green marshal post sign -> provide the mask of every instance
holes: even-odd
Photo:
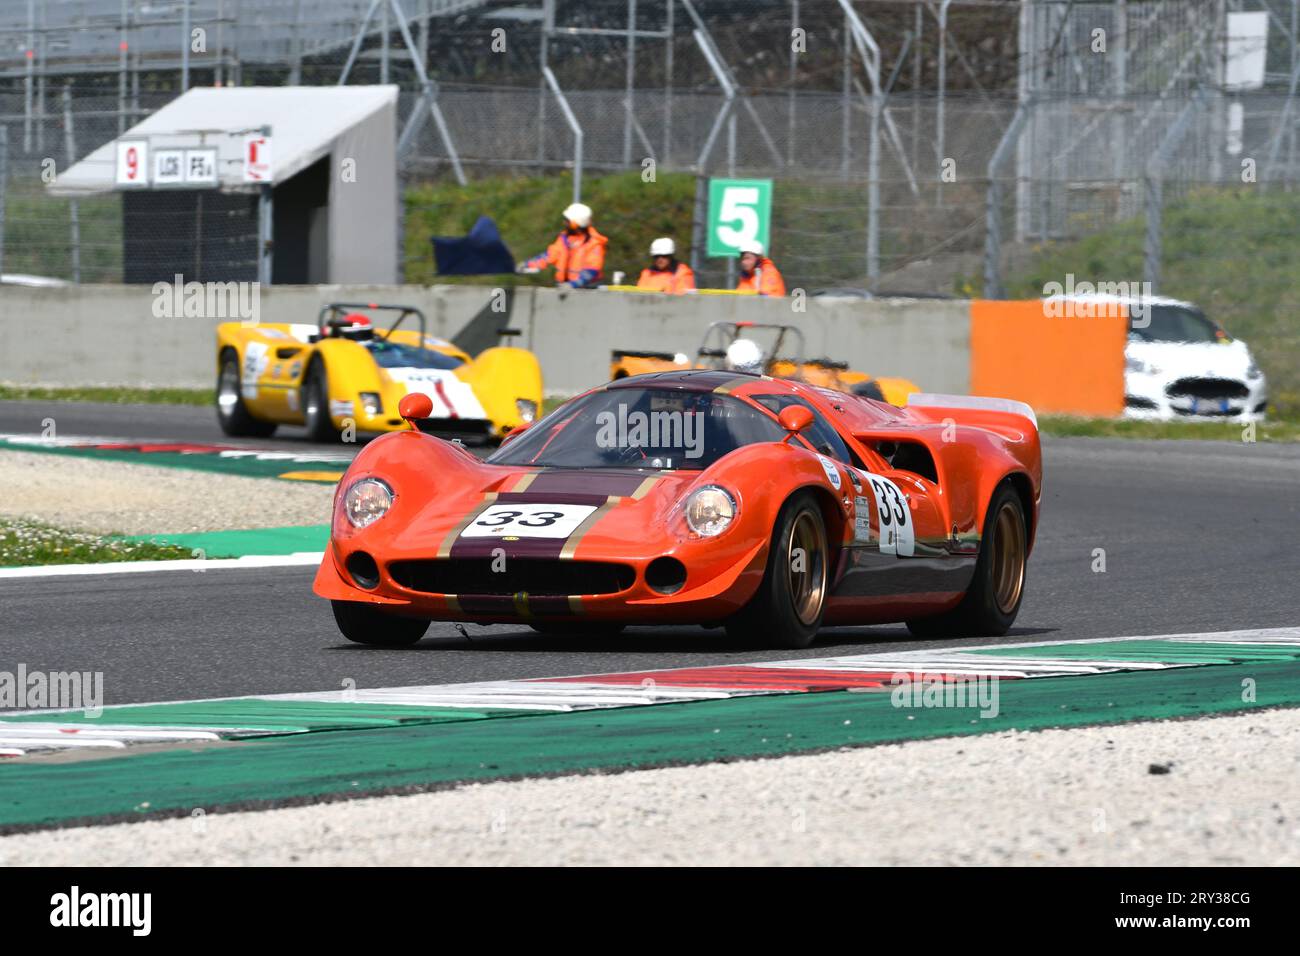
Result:
[[[709,207],[707,223],[707,255],[711,257],[729,257],[738,255],[740,243],[756,239],[768,249],[773,185],[772,180],[711,179],[709,183]]]

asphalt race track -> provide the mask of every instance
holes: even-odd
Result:
[[[525,678],[936,646],[915,640],[900,626],[828,630],[812,649],[794,652],[729,643],[720,630],[638,628],[603,643],[543,637],[528,629],[434,624],[425,640],[410,649],[390,650],[352,646],[338,635],[327,603],[310,594],[311,569],[289,568],[0,580],[6,656],[34,670],[102,670],[108,704],[338,689],[350,678],[358,688]],[[1160,634],[1290,626],[1300,617],[1300,446],[1056,438],[1045,442],[1045,494],[1024,606],[1007,642]],[[136,438],[222,440],[210,408],[0,402],[0,432],[38,433],[42,417],[55,416],[60,434]],[[290,430],[269,442],[247,443],[297,449],[309,447]],[[1096,549],[1103,549],[1106,571],[1095,573]]]

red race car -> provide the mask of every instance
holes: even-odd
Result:
[[[431,620],[525,624],[543,633],[616,633],[628,624],[715,624],[777,647],[806,647],[822,625],[858,625],[903,621],[918,634],[1000,635],[1008,631],[1020,608],[1040,502],[1041,456],[1036,420],[1028,405],[999,399],[916,394],[904,410],[878,401],[788,380],[726,371],[684,370],[623,378],[585,393],[510,436],[487,460],[415,428],[379,437],[358,454],[336,492],[330,545],[314,583],[315,593],[330,600],[343,636],[365,645],[407,645],[422,638]],[[413,393],[402,400],[401,413],[413,426],[431,413],[427,397]]]

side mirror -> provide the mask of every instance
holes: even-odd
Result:
[[[419,430],[416,421],[431,418],[433,409],[432,401],[428,395],[413,392],[406,395],[400,400],[398,408],[399,416],[407,422],[413,430]]]
[[[788,433],[785,440],[787,443],[797,434],[811,425],[814,420],[813,412],[804,405],[793,404],[786,407],[779,414],[778,419],[779,423]]]

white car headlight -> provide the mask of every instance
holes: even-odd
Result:
[[[522,422],[527,423],[531,423],[535,421],[537,414],[538,407],[536,402],[526,399],[517,399],[516,402],[517,411]]]
[[[357,528],[364,528],[383,517],[391,507],[394,499],[394,494],[391,488],[381,480],[370,478],[364,478],[353,483],[345,494],[343,502],[344,513],[351,524]]]
[[[1260,378],[1262,375],[1261,369],[1252,361],[1246,372],[1247,378],[1252,380]]]
[[[1158,374],[1160,370],[1154,365],[1139,359],[1128,357],[1126,360],[1126,371],[1142,374]]]
[[[686,523],[694,533],[706,537],[716,536],[725,530],[735,517],[737,510],[736,502],[732,495],[724,489],[715,485],[708,485],[695,490],[688,499],[685,510]]]

